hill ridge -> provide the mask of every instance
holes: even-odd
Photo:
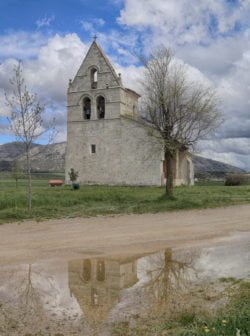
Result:
[[[66,146],[66,141],[46,145],[34,144],[32,150],[32,170],[35,171],[60,172],[64,171],[64,167]],[[246,172],[242,169],[216,160],[193,154],[193,159],[195,172],[195,176],[198,177],[202,175],[221,176],[225,175],[227,173],[241,173]],[[25,164],[24,149],[24,144],[16,141],[0,145],[0,171],[10,171],[15,160],[20,160],[22,166]]]

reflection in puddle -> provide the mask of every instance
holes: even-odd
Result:
[[[137,274],[137,259],[133,257],[129,258],[108,259],[88,259],[69,261],[69,287],[71,292],[74,296],[85,315],[88,320],[104,320],[113,306],[119,302],[120,292],[123,288],[131,287],[138,281]]]
[[[69,286],[71,293],[77,301],[83,313],[85,321],[85,327],[89,331],[95,332],[100,328],[100,332],[104,327],[102,324],[107,320],[110,312],[121,300],[121,294],[123,289],[132,287],[138,282],[137,271],[137,264],[138,256],[132,257],[98,259],[98,258],[69,261],[68,266]]]
[[[222,262],[228,247],[216,247],[190,252],[180,252],[167,249],[147,255],[140,255],[116,257],[79,259],[66,262],[53,262],[2,268],[0,274],[0,336],[45,335],[105,335],[110,335],[110,330],[113,323],[123,322],[133,326],[140,317],[145,318],[151,314],[163,311],[168,312],[181,311],[194,304],[204,306],[203,302],[199,301],[198,295],[194,300],[194,292],[204,292],[210,296],[207,282],[210,276],[218,277],[231,274],[246,278],[247,274],[246,267],[237,270],[237,256],[246,265],[249,255],[246,245],[241,243],[241,253],[234,253],[229,260],[234,262],[230,267],[222,267]],[[209,310],[212,306],[212,292],[209,303]],[[237,251],[240,252],[236,243]]]

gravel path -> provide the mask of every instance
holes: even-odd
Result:
[[[173,212],[154,214],[132,215],[125,215],[109,217],[100,217],[51,220],[40,222],[30,221],[19,223],[3,224],[0,228],[1,243],[0,248],[0,265],[15,263],[32,262],[37,260],[60,259],[66,259],[91,255],[125,254],[132,253],[149,252],[165,247],[183,248],[214,243],[216,244],[228,239],[232,233],[250,231],[250,204],[222,208]]]

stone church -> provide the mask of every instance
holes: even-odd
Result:
[[[123,86],[121,75],[117,74],[110,62],[98,44],[94,40],[73,81],[70,80],[67,95],[68,102],[67,115],[66,181],[69,182],[68,171],[73,167],[79,174],[78,181],[83,184],[132,185],[164,185],[166,176],[166,166],[163,153],[162,146],[154,141],[145,125],[141,120],[138,111],[138,100],[141,96],[134,91]],[[188,185],[193,184],[193,171],[192,158],[188,151],[184,150],[177,153],[173,161],[174,171],[174,185]]]

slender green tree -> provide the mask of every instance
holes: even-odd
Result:
[[[35,142],[45,133],[54,130],[54,119],[49,122],[44,123],[43,116],[45,112],[45,108],[38,99],[37,95],[30,92],[27,87],[23,75],[22,64],[20,60],[18,65],[13,68],[14,74],[10,81],[12,91],[9,95],[5,94],[7,106],[10,108],[11,112],[9,119],[10,127],[11,131],[15,134],[17,141],[21,142],[25,145],[26,171],[28,178],[28,205],[29,211],[32,207],[32,189],[31,166],[31,150]],[[53,132],[50,133],[50,140],[53,136]]]

